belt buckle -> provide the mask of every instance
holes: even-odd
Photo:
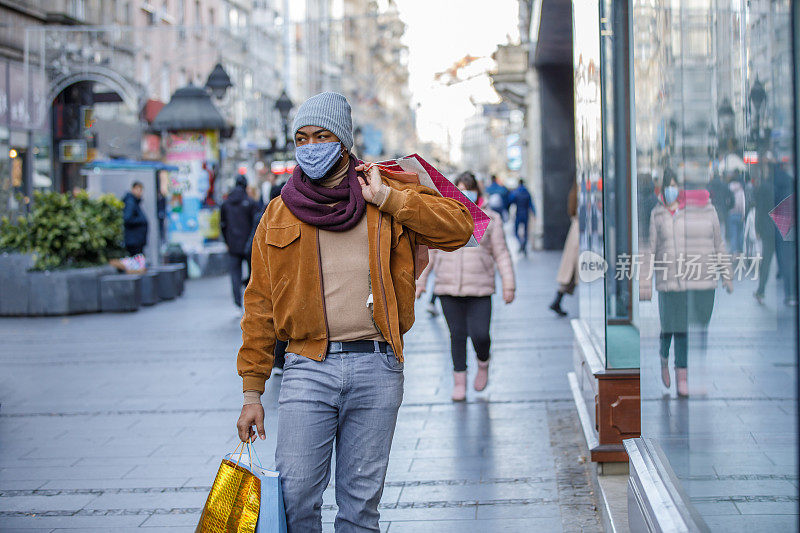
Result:
[[[338,341],[334,341],[329,343],[329,352],[332,353],[341,353],[343,348],[342,347],[342,342]]]

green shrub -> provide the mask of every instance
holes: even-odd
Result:
[[[123,203],[111,194],[93,200],[85,191],[74,196],[52,192],[36,192],[29,215],[12,221],[5,217],[0,221],[0,249],[34,253],[36,257],[35,268],[39,270],[97,265],[106,263],[109,258],[122,255],[123,223]]]

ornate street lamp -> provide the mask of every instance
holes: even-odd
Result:
[[[220,63],[217,63],[210,74],[206,82],[205,87],[208,90],[219,100],[223,98],[228,88],[232,87],[233,85],[229,76]]]
[[[288,132],[289,125],[288,124],[288,117],[290,112],[293,107],[293,103],[289,98],[284,89],[276,102],[274,107],[279,113],[282,119],[283,131],[284,145],[288,145],[289,141]]]

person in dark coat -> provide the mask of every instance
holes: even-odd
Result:
[[[498,179],[496,175],[491,175],[491,184],[486,189],[489,201],[489,207],[500,214],[504,223],[508,218],[509,198],[510,194],[507,188],[498,182]]]
[[[716,210],[720,225],[724,232],[727,224],[728,214],[734,202],[733,194],[730,189],[727,183],[723,181],[719,173],[715,172],[707,188],[710,193],[712,204]]]
[[[259,212],[258,203],[251,199],[246,190],[248,180],[243,176],[237,176],[235,186],[221,206],[220,221],[220,228],[224,239],[228,247],[229,269],[234,302],[237,307],[242,307],[242,290],[243,286],[242,273],[242,262],[246,261],[250,269],[250,258],[247,252],[250,247],[250,239],[252,238],[254,225],[258,223],[257,216]]]
[[[142,253],[147,242],[148,226],[148,222],[144,212],[140,206],[144,188],[141,182],[137,181],[132,184],[131,190],[123,197],[124,207],[123,215],[124,231],[124,244],[128,253],[132,256]]]
[[[532,196],[524,184],[524,180],[520,179],[519,185],[510,195],[510,204],[516,206],[515,223],[515,234],[519,243],[519,250],[522,254],[527,256],[528,226],[530,214],[536,218],[536,211],[532,200]]]

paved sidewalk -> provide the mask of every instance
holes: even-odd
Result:
[[[235,448],[235,422],[241,406],[240,381],[235,372],[235,353],[240,340],[238,317],[230,300],[227,277],[189,282],[183,298],[124,315],[88,315],[64,319],[0,319],[0,531],[37,531],[134,530],[193,531],[222,454]],[[581,435],[565,374],[571,368],[571,336],[568,320],[556,318],[547,308],[559,257],[558,253],[537,253],[518,262],[518,301],[507,307],[497,298],[493,322],[494,358],[489,389],[481,394],[470,391],[467,403],[455,405],[449,400],[451,375],[448,333],[442,317],[430,319],[420,303],[416,326],[407,337],[406,387],[381,508],[384,532],[600,531]],[[270,379],[264,401],[267,413],[268,442],[259,444],[260,455],[270,463],[274,451],[275,403],[280,381]],[[325,495],[324,519],[329,532],[336,507],[331,487]],[[569,301],[566,307],[575,315],[576,301]]]

